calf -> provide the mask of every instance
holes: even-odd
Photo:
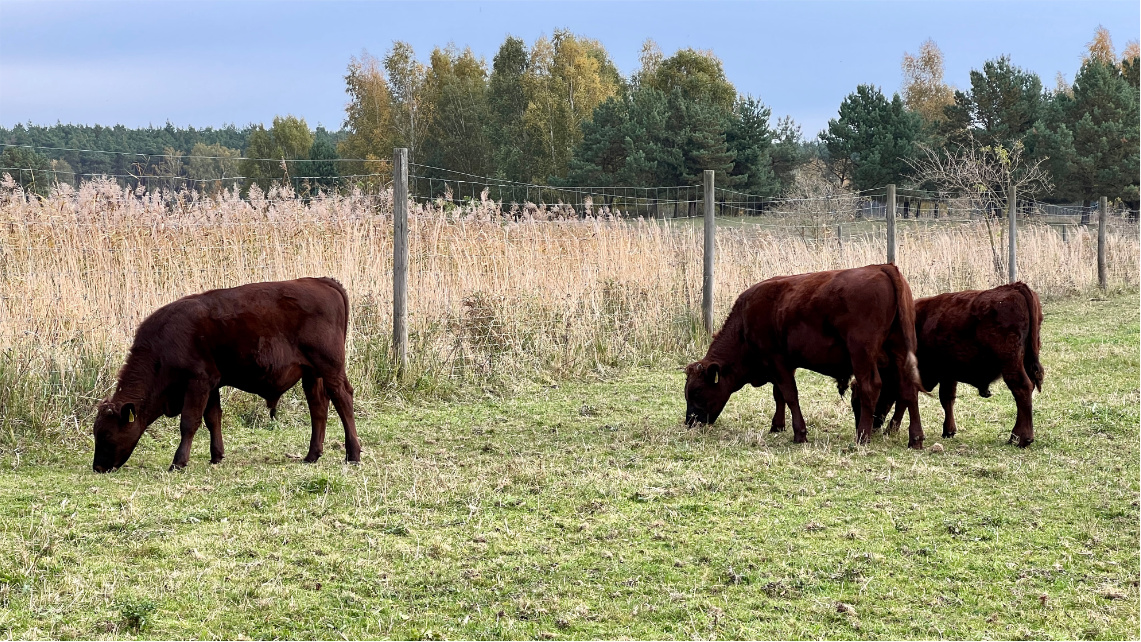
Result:
[[[259,283],[189,295],[156,310],[141,323],[113,395],[100,403],[94,425],[95,448],[93,470],[100,473],[119,468],[128,460],[146,428],[160,416],[180,416],[181,440],[172,460],[171,471],[187,465],[194,436],[204,417],[210,433],[211,463],[222,461],[220,387],[230,386],[264,397],[273,417],[279,398],[301,379],[311,415],[312,435],[306,462],[316,462],[322,453],[330,398],[345,428],[346,460],[360,462],[360,446],[353,415],[353,391],[345,371],[345,350],[349,307],[347,294],[339,282],[328,278],[307,278],[290,281]]]
[[[942,437],[954,437],[957,431],[953,408],[959,381],[974,386],[983,398],[991,396],[990,384],[1001,377],[1015,398],[1018,415],[1009,440],[1024,448],[1034,441],[1032,406],[1033,389],[1041,390],[1045,372],[1039,360],[1042,313],[1039,298],[1025,283],[1018,282],[987,290],[950,293],[915,300],[918,368],[924,388],[932,389],[938,384],[940,400],[945,412]],[[874,424],[880,423],[895,400],[895,395],[885,394],[877,405]],[[896,429],[902,416],[902,408],[897,407],[889,429]],[[853,400],[853,409],[860,413]]]
[[[888,264],[773,278],[755,284],[739,296],[721,330],[715,336],[705,358],[686,367],[686,422],[713,423],[733,393],[747,384],[759,386],[772,381],[779,415],[773,419],[773,430],[784,427],[783,403],[791,409],[795,443],[806,442],[806,427],[799,405],[794,375],[797,368],[806,368],[836,379],[843,389],[854,374],[857,384],[852,396],[864,411],[857,427],[857,441],[864,443],[871,437],[873,410],[881,393],[881,372],[889,373],[899,391],[897,395],[910,410],[909,446],[921,450],[924,437],[918,411],[918,375],[915,368],[915,315],[910,288],[895,265]]]

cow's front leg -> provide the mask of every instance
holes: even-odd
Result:
[[[793,369],[780,369],[775,385],[779,388],[779,392],[791,411],[793,428],[793,443],[807,443],[807,428],[799,404],[797,388]]]
[[[770,432],[776,433],[783,432],[786,428],[786,406],[784,398],[780,391],[780,387],[775,383],[772,384],[773,396],[775,407]]]
[[[852,356],[852,370],[855,374],[856,384],[853,393],[858,399],[859,407],[856,442],[864,445],[870,441],[877,405],[883,385],[875,360],[867,352],[866,348],[860,345],[849,345],[849,350]]]
[[[170,467],[171,471],[183,468],[188,464],[193,439],[196,432],[202,423],[203,417],[213,385],[198,379],[190,382],[185,393],[180,422],[181,439]]]

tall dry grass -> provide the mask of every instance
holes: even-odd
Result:
[[[412,376],[397,382],[390,364],[392,249],[391,196],[330,196],[301,201],[286,189],[240,199],[234,191],[207,199],[193,194],[135,194],[108,181],[94,181],[74,190],[62,187],[46,200],[27,195],[10,183],[0,188],[0,442],[17,443],[30,436],[85,434],[93,405],[109,391],[139,322],[156,308],[188,293],[252,282],[325,274],[341,280],[351,297],[350,372],[362,409],[379,400],[403,398],[425,388],[452,390],[466,382],[506,386],[518,381],[549,381],[638,364],[675,363],[699,355],[706,340],[697,320],[701,293],[701,230],[693,224],[661,221],[565,220],[566,208],[526,205],[505,222],[496,203],[484,202],[458,208],[444,203],[414,205],[411,218],[409,294]],[[716,304],[720,319],[743,288],[770,276],[883,262],[884,237],[870,225],[849,227],[846,238],[815,231],[734,225],[718,230]],[[900,229],[899,262],[916,295],[1000,285],[987,228],[979,222]],[[1065,243],[1057,230],[1029,224],[1019,232],[1019,275],[1046,298],[1087,292],[1096,287],[1096,237],[1080,228]],[[1108,256],[1112,289],[1138,287],[1139,245],[1135,226],[1111,233]]]

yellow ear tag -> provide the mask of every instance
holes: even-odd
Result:
[[[135,415],[133,411],[134,410],[128,410],[128,423],[133,423],[135,420]]]
[[[719,383],[719,373],[715,373],[715,377],[714,382],[715,384]]]

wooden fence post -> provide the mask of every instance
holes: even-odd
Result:
[[[896,203],[896,184],[887,185],[886,203],[887,243],[887,262],[894,264],[896,261],[896,235],[895,225]]]
[[[1009,188],[1008,207],[1008,264],[1009,282],[1013,283],[1017,281],[1017,251],[1016,247],[1017,231],[1017,199],[1016,188],[1012,183]]]
[[[711,170],[704,170],[704,258],[702,313],[705,330],[712,336],[713,330],[713,303],[715,235],[715,211],[714,207],[715,189],[715,172]]]
[[[408,338],[407,315],[407,278],[409,261],[407,216],[408,212],[408,149],[397,147],[394,151],[393,166],[394,170],[393,181],[394,251],[393,274],[393,351],[398,376],[403,375],[408,363],[407,348]]]
[[[1097,250],[1098,286],[1104,292],[1107,288],[1106,238],[1106,229],[1108,209],[1108,197],[1102,196],[1099,201],[1098,245]]]

